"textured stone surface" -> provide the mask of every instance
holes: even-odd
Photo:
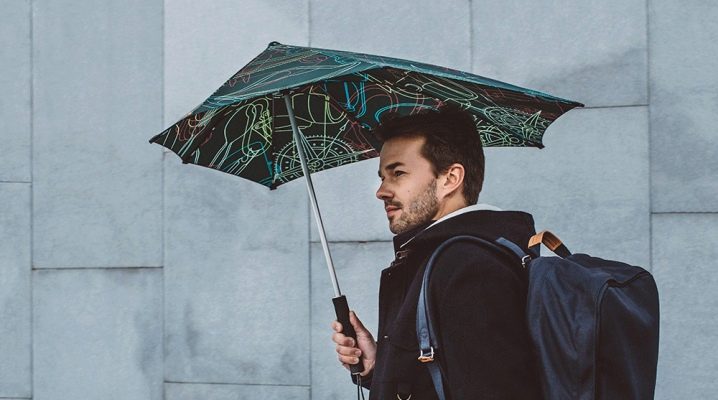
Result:
[[[190,0],[175,0],[165,2],[165,125],[171,125],[208,97],[230,77],[267,47],[271,41],[303,46],[308,44],[308,0],[277,0],[269,1],[253,0],[247,1],[217,0],[201,3]]]
[[[369,53],[407,59],[439,65],[462,70],[470,70],[470,21],[469,2],[465,0],[452,0],[441,2],[426,0],[391,2],[379,0],[373,0],[358,2],[340,2],[329,0],[311,0],[310,44],[314,47]]]
[[[715,261],[718,257],[718,250],[715,245],[718,241],[718,214],[668,214],[653,216],[653,272],[658,285],[661,310],[661,325],[656,399],[713,399],[718,389],[714,371],[718,368],[718,355],[715,344],[718,339],[718,321],[715,317],[715,311],[718,307],[718,298],[715,294],[718,283],[718,275],[715,270]]]
[[[169,383],[165,385],[165,400],[194,400],[198,399],[211,400],[310,400],[310,388],[297,386],[280,386],[246,385],[206,384],[187,384]]]
[[[161,266],[161,152],[146,141],[161,128],[162,83],[162,0],[133,0],[121,2],[107,0],[76,3],[70,7],[63,2],[39,0],[33,2],[34,92],[33,180],[34,200],[33,226],[35,267]]]
[[[718,212],[718,144],[715,120],[718,109],[718,29],[718,2],[702,2],[678,3],[667,0],[651,0],[650,5],[650,77],[651,159],[652,209],[658,212]]]
[[[547,2],[473,0],[472,4],[473,26],[473,69],[475,73],[568,98],[593,106],[634,105],[647,103],[646,22],[646,2],[642,0],[610,0],[599,2],[584,0],[577,1],[565,0]]]
[[[167,153],[165,166],[166,196],[165,228],[166,246],[165,286],[166,304],[166,377],[171,382],[213,382],[247,384],[309,385],[309,283],[308,212],[304,187],[292,182],[272,192],[263,186],[217,171],[190,165],[183,165],[175,155]]]
[[[311,330],[312,334],[312,400],[329,400],[352,397],[356,390],[351,380],[348,371],[339,364],[334,344],[331,340],[331,323],[336,317],[331,300],[334,295],[321,245],[313,242],[311,250],[312,266],[312,290],[311,294],[312,310]],[[355,310],[357,315],[371,332],[376,336],[378,321],[378,295],[380,272],[389,265],[393,258],[392,242],[373,242],[371,243],[332,243],[330,248],[342,294],[346,296],[350,309]]]
[[[31,256],[30,252],[31,232],[30,212],[31,204],[30,184],[0,183],[0,334],[0,397],[31,397]]]
[[[162,271],[158,269],[135,269],[101,269],[35,270],[33,276],[33,399],[137,399],[162,400]]]
[[[575,110],[558,119],[549,129],[544,141],[546,147],[540,150],[533,148],[494,148],[486,150],[486,179],[480,200],[505,209],[514,209],[532,212],[538,230],[549,229],[558,235],[572,251],[589,253],[595,256],[619,260],[644,266],[649,264],[650,221],[648,175],[647,107],[616,108]]]
[[[0,127],[0,140],[2,152],[2,161],[0,165],[0,181],[30,181],[31,169],[30,162],[31,126],[31,20],[30,1],[4,0],[0,2],[3,16],[0,25],[0,91],[0,121],[4,121]]]

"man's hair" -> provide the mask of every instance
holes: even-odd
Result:
[[[450,165],[457,163],[461,164],[465,170],[463,185],[463,195],[469,205],[476,204],[483,184],[485,161],[481,140],[473,117],[469,113],[454,106],[445,106],[435,110],[429,110],[410,115],[400,116],[396,114],[390,114],[383,118],[380,124],[375,131],[375,135],[380,141],[384,142],[397,137],[424,137],[425,141],[421,153],[431,164],[435,176],[447,171]]]

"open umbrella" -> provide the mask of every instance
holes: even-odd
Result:
[[[474,116],[484,146],[525,146],[542,147],[542,137],[547,127],[562,114],[582,104],[464,72],[400,59],[349,52],[293,46],[272,42],[268,48],[235,74],[211,96],[179,121],[150,140],[178,154],[184,162],[211,168],[252,180],[273,189],[286,182],[304,176],[335,293],[334,304],[338,319],[348,335],[356,338],[348,318],[348,305],[339,288],[310,175],[319,171],[378,156],[381,145],[372,133],[384,113],[391,112],[406,115],[451,104],[466,110]],[[352,373],[361,372],[361,363],[352,367]]]

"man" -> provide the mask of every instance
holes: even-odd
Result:
[[[342,325],[335,321],[333,340],[336,344],[340,362],[347,366],[361,361],[364,365],[363,384],[370,389],[370,400],[397,399],[438,399],[426,366],[417,359],[419,352],[415,326],[418,295],[427,259],[440,244],[456,235],[473,235],[492,240],[502,236],[516,243],[525,244],[535,232],[531,215],[521,212],[501,211],[492,206],[477,204],[484,177],[484,155],[474,120],[468,113],[451,108],[397,118],[384,123],[376,131],[383,142],[379,173],[381,184],[375,196],[384,203],[390,229],[394,235],[395,261],[382,272],[380,284],[378,342],[352,312],[349,316],[357,334],[357,343],[342,334]],[[467,242],[459,242],[449,246],[436,261],[429,285],[441,346],[435,358],[443,370],[445,395],[452,400],[507,399],[534,399],[539,397],[540,389],[525,318],[527,276],[516,263],[511,263],[495,252]]]

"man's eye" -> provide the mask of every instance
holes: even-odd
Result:
[[[403,171],[394,171],[394,175],[397,176],[399,176],[405,174],[405,172]]]

